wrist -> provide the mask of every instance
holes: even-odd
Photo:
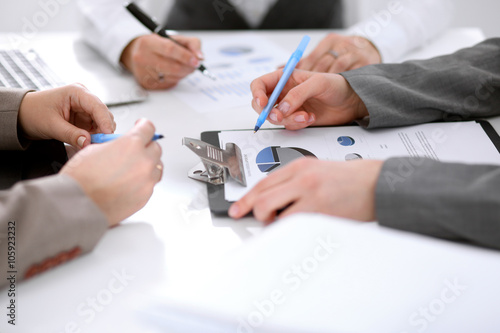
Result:
[[[35,140],[38,139],[34,137],[29,129],[32,129],[31,123],[32,121],[31,116],[32,118],[31,111],[37,104],[32,100],[37,97],[34,93],[34,89],[26,92],[20,103],[18,111],[17,126],[18,136],[20,140],[23,139]]]
[[[352,120],[359,120],[369,116],[369,114],[367,108],[365,104],[358,94],[355,91],[350,84],[348,80],[344,77],[342,78],[346,81],[350,93],[348,98],[349,102],[348,104],[351,105],[353,113],[354,119]]]
[[[123,50],[120,57],[120,62],[128,71],[132,71],[132,64],[133,50],[135,42],[138,38],[135,38],[128,44],[127,45]]]
[[[376,220],[376,208],[375,203],[376,189],[381,172],[384,162],[379,160],[369,160],[363,162],[368,164],[368,168],[365,168],[366,185],[368,190],[367,211],[367,215],[365,218],[366,221],[372,221]]]

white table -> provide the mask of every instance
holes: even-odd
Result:
[[[290,227],[280,224],[278,235],[274,232],[273,242],[280,242],[279,233],[291,233],[290,238],[275,248],[267,240],[273,233],[264,233],[264,237],[251,237],[262,232],[261,224],[250,218],[236,222],[229,219],[212,217],[207,207],[205,185],[187,178],[187,171],[200,160],[180,143],[183,137],[198,137],[201,131],[243,128],[249,128],[255,123],[256,115],[250,107],[225,110],[210,114],[200,114],[189,108],[169,92],[151,92],[147,102],[112,108],[120,132],[126,132],[139,117],[150,118],[165,137],[160,143],[163,149],[164,175],[148,205],[118,227],[108,231],[93,252],[18,285],[18,316],[16,330],[6,324],[5,318],[0,321],[0,331],[29,332],[156,332],[155,326],[146,325],[135,317],[134,307],[148,303],[151,293],[159,288],[173,297],[169,302],[196,303],[198,295],[200,304],[210,305],[210,290],[198,291],[201,284],[219,292],[220,300],[213,299],[213,311],[226,310],[234,303],[234,311],[244,316],[246,296],[232,298],[223,292],[223,286],[210,282],[218,279],[218,273],[223,282],[231,274],[240,279],[245,266],[254,268],[249,276],[258,277],[274,271],[273,264],[280,260],[276,255],[269,255],[269,262],[257,249],[264,248],[284,255],[283,248],[293,255],[293,240],[297,241],[297,230],[304,230],[303,234],[308,237],[318,231],[328,229],[321,217],[307,218],[313,224],[309,235],[301,220],[290,223]],[[357,225],[358,229],[332,218],[330,231],[346,236],[338,240],[343,244],[349,244],[350,239],[375,239],[371,246],[391,241],[403,247],[402,254],[429,245],[444,257],[431,259],[434,268],[444,263],[453,269],[461,265],[451,250],[456,249],[462,255],[487,263],[500,257],[492,251],[387,230],[375,224]],[[324,304],[332,304],[321,300],[322,289],[328,295],[329,283],[319,282],[310,294],[306,292],[268,321],[273,325],[291,324],[296,328],[302,328],[299,323],[320,331],[348,330],[350,319],[352,332],[362,328],[356,320],[358,314],[355,308],[348,308],[347,313],[337,312],[347,319],[336,323],[328,318],[328,311],[315,311]],[[82,47],[74,34],[44,34],[29,42],[44,56],[51,56],[54,44],[63,49],[61,56],[77,59],[86,66],[88,71],[97,76],[112,73],[113,69],[102,63],[95,53]],[[453,29],[420,50],[415,51],[410,58],[423,58],[452,52],[460,48],[473,45],[485,38],[479,29]],[[297,32],[261,32],[267,37],[290,51],[294,49]],[[381,293],[364,288],[362,293],[350,291],[349,281],[341,279],[342,285],[336,284],[335,292],[380,299]],[[424,277],[418,276],[419,268],[428,273],[424,256],[433,254],[425,251],[417,258],[413,270],[413,283]],[[416,308],[418,302],[403,310],[384,307],[386,320],[395,315],[395,321],[402,322],[405,318],[396,317]],[[488,283],[493,281],[487,270],[466,275],[471,286],[483,279]],[[401,263],[400,258],[392,263],[390,257],[378,266],[370,265],[370,272],[378,272],[381,280],[389,265]],[[357,255],[360,265],[351,270],[348,276],[359,276],[365,272],[362,263],[368,263],[369,258]],[[257,293],[265,281],[245,286],[234,283],[235,288],[247,288]],[[249,262],[239,260],[236,266],[230,259],[233,252],[242,254]],[[314,46],[322,38],[323,32],[309,32]],[[448,311],[439,318],[444,326],[455,318],[445,320],[446,316],[459,316]],[[0,295],[0,304],[6,304],[7,294],[3,291]],[[413,247],[405,247],[402,241],[408,239]],[[370,248],[361,246],[360,251],[368,254]],[[303,303],[311,297],[311,308]],[[402,302],[388,302],[389,304],[401,306]],[[431,295],[421,300],[433,301]],[[422,299],[417,290],[415,299]],[[469,322],[475,323],[474,314]],[[198,33],[202,37],[211,33]],[[412,297],[410,291],[404,297]],[[209,329],[195,330],[201,333]],[[406,326],[399,326],[403,332]]]

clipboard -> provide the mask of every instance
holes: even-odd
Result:
[[[215,215],[220,216],[228,216],[228,212],[229,208],[233,202],[226,201],[225,196],[224,183],[219,184],[207,183],[207,191],[210,211]],[[495,147],[500,155],[500,136],[493,127],[487,120],[476,120],[476,122],[480,124],[482,128]],[[200,140],[204,142],[219,148],[220,147],[219,134],[223,131],[210,131],[206,132],[201,132]],[[357,124],[353,124],[354,128],[359,126]],[[196,166],[190,172],[196,171]],[[277,130],[275,129],[262,129],[265,130]],[[249,129],[243,131],[249,131]]]

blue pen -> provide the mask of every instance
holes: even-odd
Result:
[[[91,137],[91,143],[103,143],[114,140],[122,136],[122,134],[104,134],[100,133],[98,134],[92,134]],[[160,134],[155,134],[152,139],[152,141],[155,141],[159,139],[162,139],[164,136]]]
[[[272,94],[266,106],[263,110],[258,119],[256,125],[254,129],[255,134],[265,122],[270,112],[274,106],[278,98],[285,86],[288,80],[295,68],[297,64],[300,60],[310,40],[310,37],[306,35],[303,38],[295,52],[291,56],[286,65],[283,71],[283,75],[279,81]]]

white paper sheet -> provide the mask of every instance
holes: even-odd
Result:
[[[390,129],[367,130],[353,126],[325,128],[310,128],[299,131],[273,130],[261,130],[255,134],[251,131],[224,131],[219,134],[219,140],[223,148],[227,142],[236,143],[241,149],[244,162],[247,182],[247,187],[242,186],[234,181],[227,182],[225,186],[226,201],[237,201],[269,173],[299,157],[311,155],[323,160],[345,161],[355,159],[379,159],[384,160],[392,157],[403,156],[426,157],[445,162],[460,162],[474,164],[500,164],[500,154],[482,128],[480,124],[473,122],[462,122],[460,123],[437,123]]]
[[[218,78],[214,81],[197,71],[182,81],[171,91],[180,99],[198,112],[203,113],[243,106],[249,106],[252,100],[250,85],[253,80],[276,69],[280,65],[284,65],[290,56],[287,52],[263,37],[251,34],[239,34],[229,38],[208,38],[203,40],[203,49],[205,56],[204,66]]]

